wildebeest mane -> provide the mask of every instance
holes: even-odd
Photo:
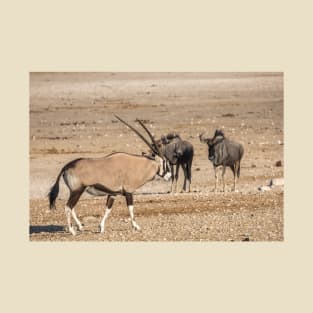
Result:
[[[167,144],[174,140],[174,139],[178,139],[181,140],[181,138],[179,134],[175,132],[172,132],[168,133],[168,134],[164,136],[164,134],[161,138],[161,142],[164,144]]]

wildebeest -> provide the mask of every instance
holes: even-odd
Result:
[[[236,191],[236,182],[240,175],[240,163],[244,153],[244,149],[241,144],[230,140],[226,138],[222,130],[216,129],[215,133],[213,138],[205,138],[202,133],[199,136],[200,141],[206,143],[208,146],[208,158],[213,164],[215,175],[215,191],[217,191],[218,175],[218,168],[222,168],[223,193],[225,190],[225,185],[224,176],[226,167],[230,167],[233,173],[234,177],[234,181],[233,190]]]
[[[161,151],[162,153],[170,163],[172,181],[171,188],[171,192],[173,193],[177,191],[177,182],[179,174],[179,169],[181,165],[184,172],[184,182],[182,190],[190,192],[191,178],[191,169],[193,158],[194,151],[193,146],[189,141],[182,140],[179,134],[173,132],[161,137],[161,138],[156,141],[149,131],[145,126],[141,120],[137,120],[140,124],[147,132],[151,139],[154,143],[155,148]],[[174,173],[174,165],[176,165],[175,174]]]
[[[107,195],[107,199],[105,212],[100,224],[100,232],[103,233],[105,229],[105,222],[111,210],[116,195],[122,195],[126,198],[126,202],[129,210],[132,225],[136,230],[140,229],[134,218],[133,205],[133,195],[134,191],[158,175],[162,177],[167,181],[170,177],[168,162],[161,151],[157,149],[153,142],[149,143],[139,132],[116,115],[116,117],[122,122],[135,131],[138,136],[153,150],[155,156],[153,158],[140,155],[136,155],[120,152],[113,153],[101,158],[82,158],[71,161],[62,168],[56,180],[49,193],[49,197],[50,209],[55,208],[55,204],[59,191],[59,181],[62,176],[70,192],[69,198],[65,207],[69,231],[74,235],[76,233],[71,222],[71,216],[75,221],[80,231],[83,228],[75,213],[74,208],[80,197],[84,191],[97,196],[103,196]]]
[[[169,161],[171,169],[172,179],[171,191],[172,193],[177,191],[177,182],[179,175],[179,169],[181,165],[184,173],[184,181],[182,190],[190,192],[191,178],[191,170],[194,152],[193,145],[189,142],[181,139],[179,135],[175,133],[170,133],[165,136],[161,136],[161,140],[158,141],[159,145],[159,149],[163,152],[164,155]],[[175,176],[174,173],[174,166],[176,166],[175,171]]]

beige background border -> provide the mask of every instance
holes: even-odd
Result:
[[[312,312],[311,290],[308,284],[312,282],[312,207],[308,200],[311,191],[308,171],[310,162],[312,123],[308,110],[312,103],[312,50],[310,46],[312,23],[310,1],[298,1],[293,6],[284,1],[218,1],[216,5],[208,1],[132,1],[3,1],[1,5],[1,106],[2,110],[1,141],[2,180],[1,185],[2,204],[1,237],[1,301],[0,308],[2,312],[90,312],[94,311],[137,312],[197,312],[201,311],[222,312]],[[285,241],[281,243],[38,243],[28,242],[28,88],[30,71],[283,71],[285,76],[285,176],[287,180],[285,202]]]

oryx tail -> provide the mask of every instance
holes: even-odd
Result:
[[[59,182],[61,177],[67,169],[73,166],[77,161],[81,160],[81,158],[79,158],[68,163],[62,168],[53,186],[52,186],[48,195],[49,199],[49,205],[50,209],[54,209],[56,208],[55,204],[57,197],[59,193]]]

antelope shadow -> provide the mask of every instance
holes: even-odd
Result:
[[[30,225],[29,228],[29,234],[40,233],[45,233],[43,232],[50,233],[61,232],[65,232],[65,228],[64,226],[56,225]]]

